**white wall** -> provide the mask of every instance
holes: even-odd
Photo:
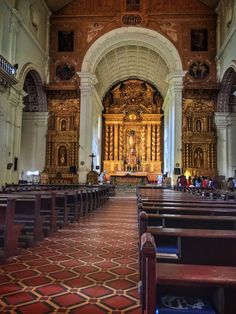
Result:
[[[217,56],[216,58],[218,66],[218,80],[221,81],[226,71],[231,67],[236,71],[236,0],[221,0],[216,11],[218,15],[217,28]],[[218,171],[220,175],[224,175],[227,177],[233,176],[236,168],[236,117],[235,113],[220,113],[216,115],[216,120],[218,140],[217,145],[217,157]]]
[[[47,112],[24,112],[22,119],[22,131],[21,152],[21,156],[19,164],[19,170],[20,178],[27,180],[26,175],[27,171],[37,171],[41,172],[44,168],[45,164],[46,138],[47,124],[48,114]]]
[[[218,15],[217,28],[217,50],[218,72],[218,76],[219,80],[221,80],[225,72],[230,65],[234,62],[236,62],[236,1],[232,0],[221,0],[216,11]]]
[[[23,88],[24,80],[28,71],[33,69],[38,72],[43,82],[47,82],[47,75],[48,71],[47,67],[48,55],[48,31],[49,25],[48,20],[50,13],[43,0],[20,0],[16,1],[10,0],[0,0],[0,54],[12,64],[18,64],[18,68],[16,77],[19,82],[4,93],[0,90],[0,130],[1,134],[0,141],[0,186],[6,183],[17,182],[20,177],[19,166],[17,171],[12,170],[6,170],[6,163],[14,161],[14,157],[18,157],[21,164],[20,156],[21,148],[22,102],[22,98],[24,95]],[[44,151],[38,152],[37,158],[45,160],[45,148]],[[35,132],[30,132],[31,136],[30,143],[37,140],[34,136]]]

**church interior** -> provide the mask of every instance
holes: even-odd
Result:
[[[159,237],[168,247],[174,243],[171,234],[167,240],[158,230],[152,231],[151,222],[162,228],[188,228],[189,233],[198,228],[204,229],[201,236],[175,233],[182,264],[193,264],[206,265],[194,254],[185,257],[185,246],[199,245],[208,234],[211,249],[204,251],[212,255],[205,264],[222,267],[222,274],[231,274],[232,283],[224,284],[204,281],[204,293],[213,305],[212,309],[206,305],[205,312],[180,312],[173,309],[172,313],[236,314],[236,305],[232,296],[236,294],[236,255],[228,253],[226,259],[212,259],[215,243],[213,239],[218,238],[219,253],[236,241],[234,208],[236,183],[236,82],[236,0],[1,0],[0,6],[0,244],[9,232],[10,253],[1,265],[0,251],[0,313],[59,313],[168,314],[172,312],[156,308],[156,289],[148,290],[154,276],[163,278],[153,285],[168,294],[172,290],[165,283],[175,279],[160,276],[176,271],[154,256],[164,273],[152,269],[151,248],[156,249]],[[161,215],[185,215],[184,202],[192,208],[192,217],[171,221]],[[13,226],[14,240],[5,224],[11,217],[9,208],[14,208]],[[187,293],[182,286],[189,286],[200,299],[203,293],[186,280],[178,290]],[[20,220],[22,211],[35,223],[33,229]],[[192,178],[205,178],[207,186],[193,184]],[[171,213],[160,212],[158,202],[165,208],[175,207]],[[35,239],[27,243],[21,239],[32,233]],[[13,250],[15,240],[25,243],[19,248]],[[55,217],[47,211],[48,207],[56,208]],[[166,251],[168,264],[176,264]],[[30,215],[25,209],[32,206]],[[141,279],[142,285],[141,293],[138,284]],[[227,235],[221,237],[222,228]],[[164,301],[158,296],[158,303]],[[212,208],[213,213],[206,210]]]

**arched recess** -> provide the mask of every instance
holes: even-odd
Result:
[[[99,129],[101,125],[102,99],[111,86],[118,82],[131,78],[135,78],[148,81],[158,89],[165,100],[164,104],[165,128],[164,142],[165,148],[165,155],[164,171],[173,177],[175,164],[181,165],[181,146],[182,104],[182,80],[185,73],[182,70],[182,63],[178,52],[174,45],[162,35],[153,30],[139,27],[122,27],[111,31],[100,37],[88,50],[84,58],[81,71],[79,74],[81,81],[80,87],[81,91],[80,151],[80,163],[79,168],[80,182],[84,182],[90,166],[88,159],[89,154],[93,151],[97,156],[96,164],[100,164],[101,148],[101,133]]]
[[[218,96],[217,105],[217,111],[215,114],[215,119],[217,130],[217,155],[218,173],[227,177],[236,176],[236,149],[235,145],[236,139],[236,63],[234,62],[225,72],[222,78],[221,83],[221,88]]]
[[[42,79],[37,71],[29,67],[25,73],[24,78],[22,81],[23,90],[25,93],[23,100],[24,109],[23,107],[22,119],[20,159],[19,165],[20,169],[19,174],[19,179],[22,180],[34,181],[35,177],[29,174],[29,172],[41,172],[44,168],[45,163],[46,141],[46,135],[47,119],[48,115],[47,110],[47,101]]]

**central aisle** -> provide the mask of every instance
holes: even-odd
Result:
[[[135,191],[119,191],[116,197],[112,197],[105,205],[88,216],[81,219],[79,223],[73,224],[45,240],[36,247],[25,250],[20,255],[4,265],[0,265],[0,313],[6,313],[42,314],[49,313],[63,313],[94,314],[107,313],[120,314],[125,313],[140,314],[139,296],[137,291],[138,275],[138,238],[136,204]]]

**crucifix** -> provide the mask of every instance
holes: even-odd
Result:
[[[92,153],[92,154],[88,156],[91,157],[92,161],[91,162],[91,170],[92,172],[94,167],[93,160],[96,156],[96,155]]]

